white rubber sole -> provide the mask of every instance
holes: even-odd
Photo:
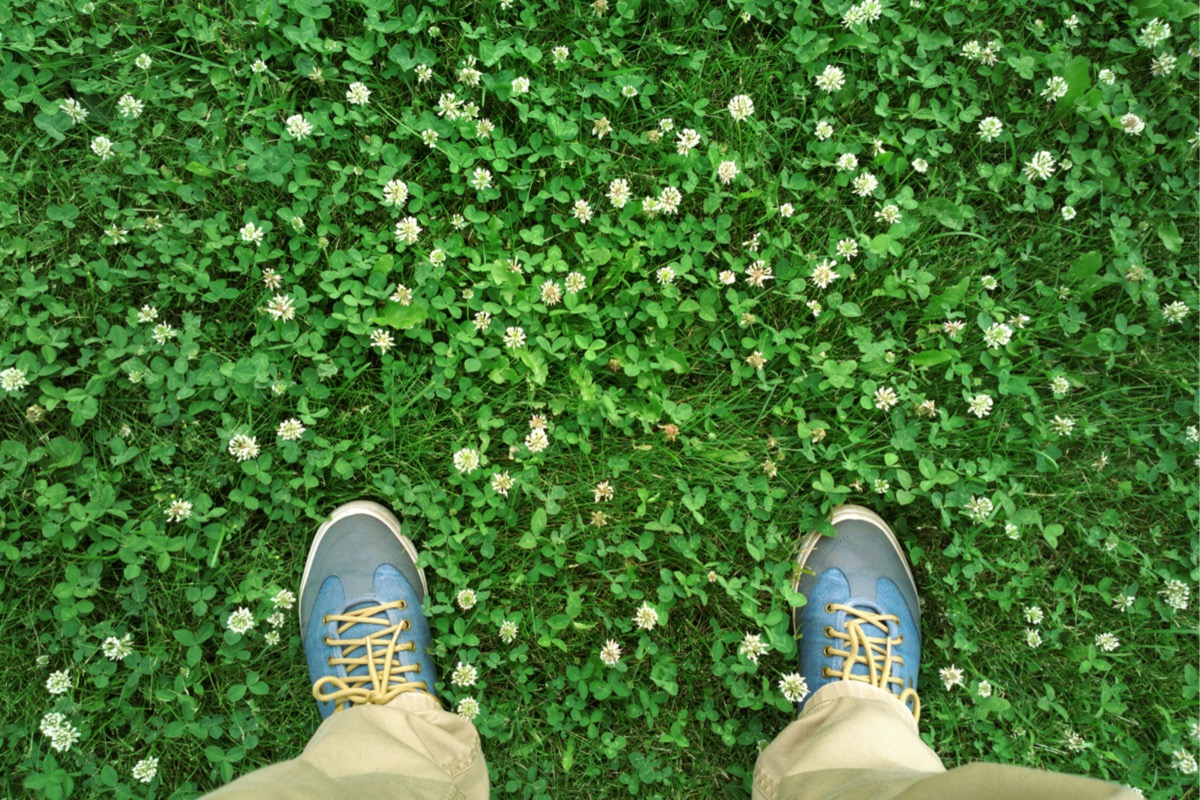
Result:
[[[915,584],[915,580],[908,562],[908,558],[891,528],[879,515],[864,507],[851,504],[837,506],[832,512],[830,520],[831,524],[849,520],[858,520],[867,522],[882,529],[904,565],[909,578]],[[802,567],[806,565],[807,561],[823,535],[818,531],[812,531],[802,540],[796,562]],[[793,589],[798,591],[800,581],[793,581]]]
[[[357,500],[342,505],[335,509],[328,520],[319,527],[311,545],[302,577],[298,606],[303,609],[303,592],[308,580],[315,553],[325,534],[336,522],[348,516],[362,514],[373,516],[384,523],[389,528],[416,565],[418,553],[412,541],[402,534],[400,521],[391,510],[380,504],[369,500]],[[423,595],[428,595],[428,587],[423,568],[417,567],[417,571],[420,578]]]

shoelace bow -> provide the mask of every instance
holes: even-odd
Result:
[[[840,673],[826,666],[822,670],[822,676],[863,682],[888,691],[898,690],[901,703],[912,701],[912,713],[918,722],[920,718],[920,700],[915,690],[905,686],[903,678],[892,674],[893,668],[903,666],[903,657],[893,653],[893,646],[902,644],[903,636],[893,638],[888,636],[888,622],[900,622],[896,615],[878,614],[851,606],[830,603],[826,608],[827,613],[846,612],[845,632],[825,627],[826,637],[842,640],[847,646],[843,651],[826,645],[824,652],[826,656],[841,656],[844,660]],[[863,630],[867,624],[882,632],[884,636],[872,636]],[[867,667],[867,674],[857,674],[852,671],[858,664]]]
[[[428,690],[425,682],[408,680],[407,673],[420,673],[420,664],[402,665],[397,657],[400,651],[416,651],[415,641],[400,642],[400,635],[411,627],[407,619],[393,625],[387,621],[386,611],[390,609],[405,610],[406,602],[399,600],[340,614],[325,615],[324,623],[339,622],[337,632],[340,637],[355,625],[378,625],[380,629],[361,639],[336,639],[326,636],[325,644],[342,648],[342,656],[328,659],[330,666],[345,665],[347,674],[365,666],[367,674],[322,677],[313,685],[313,695],[318,701],[335,703],[334,713],[352,705],[368,703],[383,704],[406,692]],[[323,691],[326,686],[332,687],[332,691]]]

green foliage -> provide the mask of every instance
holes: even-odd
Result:
[[[1179,0],[1096,5],[895,2],[876,20],[843,25],[849,4],[760,2],[436,3],[38,3],[20,0],[0,6],[0,604],[9,631],[0,672],[10,711],[1,725],[6,796],[191,798],[251,769],[295,755],[319,722],[285,589],[295,591],[311,533],[337,504],[366,495],[396,508],[423,553],[443,696],[451,707],[472,696],[496,792],[525,796],[748,797],[755,755],[792,717],[778,681],[796,668],[791,618],[794,543],[840,502],[868,503],[891,521],[910,552],[924,597],[923,734],[950,766],[980,758],[1096,776],[1169,798],[1196,791],[1180,760],[1196,752],[1197,441],[1196,8]],[[68,747],[42,730],[46,713],[60,712],[80,737]],[[474,687],[449,684],[458,661],[479,668]],[[748,632],[770,647],[757,663],[738,650]],[[1171,37],[1149,44],[1144,31],[1154,17],[1170,23]],[[843,70],[843,85],[828,93],[816,83],[829,65]],[[475,449],[482,465],[459,473],[453,454]],[[727,104],[744,93],[755,111],[735,120]],[[652,631],[633,624],[643,603],[659,614]],[[954,664],[966,683],[946,689],[936,676]],[[1054,160],[1044,178],[1026,167],[1043,150]],[[134,765],[157,757],[157,776],[141,783]],[[47,694],[47,678],[68,670],[66,692]],[[229,625],[239,608],[256,622],[242,634]],[[599,658],[609,639],[622,647],[614,667]],[[990,142],[978,133],[991,116],[1003,124]],[[293,440],[278,429],[293,418],[305,431]],[[1041,96],[1057,76],[1066,93]],[[401,242],[398,222],[421,229]]]

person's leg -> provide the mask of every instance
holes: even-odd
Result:
[[[753,775],[755,800],[958,800],[965,798],[1036,800],[1093,800],[1136,797],[1133,793],[1097,780],[992,764],[973,764],[948,771],[918,735],[919,699],[916,693],[920,651],[920,613],[915,584],[898,541],[884,521],[867,509],[843,505],[832,513],[837,538],[809,535],[802,543],[797,562],[806,569],[796,587],[809,603],[795,612],[796,629],[801,633],[799,667],[813,692],[801,700],[799,716],[762,752]]]
[[[305,568],[299,598],[301,630],[314,694],[324,720],[300,757],[253,772],[208,795],[205,800],[326,800],[333,797],[373,800],[416,798],[434,800],[472,800],[489,797],[488,774],[475,726],[461,717],[443,710],[436,696],[436,671],[429,650],[432,635],[421,607],[427,588],[423,571],[416,566],[417,552],[392,513],[376,503],[359,501],[339,507],[316,534]]]

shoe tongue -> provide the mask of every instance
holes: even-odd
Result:
[[[899,635],[898,627],[891,621],[885,622],[887,630],[882,630],[874,624],[846,612],[838,611],[835,628],[842,631],[847,631],[848,627],[847,623],[851,621],[861,622],[860,629],[863,635],[873,639],[893,638]],[[882,615],[887,612],[875,600],[868,598],[851,598],[842,604],[875,615]],[[866,664],[860,661],[852,666],[852,672],[857,675],[869,675],[869,670]],[[862,657],[867,657],[865,642],[859,653]]]
[[[376,620],[386,624],[382,625],[372,622],[365,622],[353,624],[345,631],[333,637],[342,640],[364,640],[372,635],[376,634],[395,623],[390,617],[387,609],[365,619]],[[383,604],[379,598],[372,596],[359,596],[351,600],[346,604],[344,613],[350,613]],[[342,656],[358,658],[365,655],[366,651],[362,646],[342,647]],[[366,676],[370,674],[369,668],[364,665],[348,671],[348,676]],[[335,627],[340,623],[334,623]]]

